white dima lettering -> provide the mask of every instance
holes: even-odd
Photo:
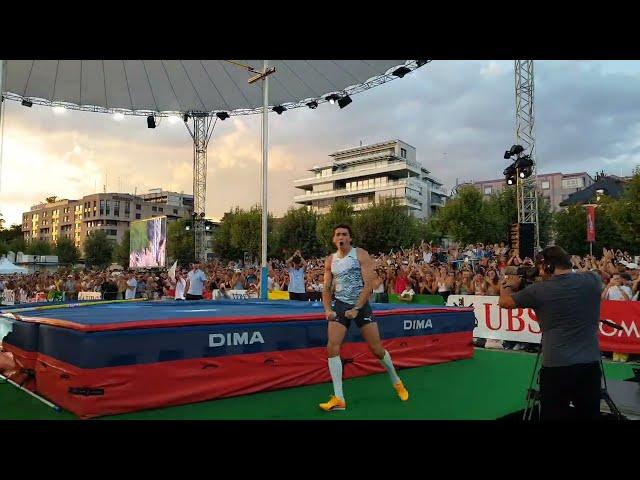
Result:
[[[428,328],[433,328],[432,321],[431,319],[421,319],[419,320],[404,320],[403,325],[404,330],[418,330]]]
[[[238,345],[247,344],[248,342],[248,332],[239,333],[235,332],[237,333],[234,333],[234,340],[233,338],[234,345]]]
[[[209,347],[212,348],[227,345],[241,345],[259,343],[265,343],[264,339],[260,331],[251,332],[251,337],[249,338],[249,332],[238,332],[223,334],[209,334]]]

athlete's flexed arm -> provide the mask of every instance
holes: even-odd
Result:
[[[324,282],[322,296],[325,313],[327,320],[331,321],[335,319],[336,313],[332,310],[331,306],[332,292],[332,273],[331,269],[332,259],[332,255],[329,255],[325,261]]]

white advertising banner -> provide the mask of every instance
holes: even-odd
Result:
[[[541,343],[541,331],[536,319],[534,310],[527,308],[503,309],[498,306],[498,296],[451,295],[447,299],[447,305],[469,306],[473,305],[478,326],[474,330],[474,337],[490,339],[495,339],[529,343]]]

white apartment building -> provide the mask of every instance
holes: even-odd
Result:
[[[353,205],[355,211],[361,210],[386,198],[395,197],[401,205],[407,206],[410,213],[418,218],[426,219],[445,203],[448,193],[441,182],[416,160],[416,148],[398,139],[370,145],[366,145],[339,151],[328,155],[334,159],[331,164],[311,168],[313,176],[295,181],[294,186],[305,192],[294,197],[295,203],[306,206],[319,213],[327,213],[336,200],[345,200]]]

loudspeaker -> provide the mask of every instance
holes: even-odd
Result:
[[[535,224],[531,223],[521,223],[520,225],[519,246],[520,258],[523,259],[528,256],[531,260],[535,260]]]

